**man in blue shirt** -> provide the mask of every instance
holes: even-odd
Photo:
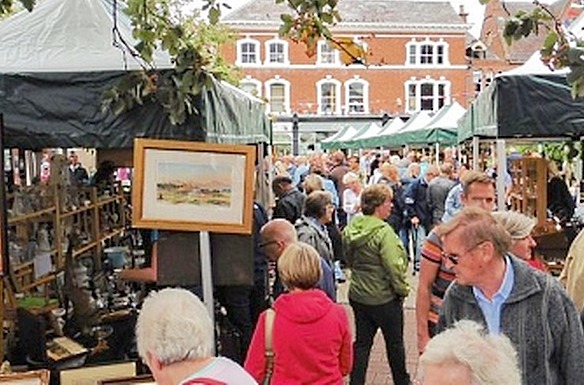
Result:
[[[437,228],[436,232],[443,242],[443,257],[448,268],[454,272],[456,278],[446,293],[440,312],[438,330],[445,330],[461,319],[468,319],[483,324],[492,334],[503,334],[509,337],[517,350],[523,376],[523,384],[570,385],[581,384],[584,377],[584,334],[576,308],[556,279],[533,269],[522,261],[509,254],[512,239],[505,229],[489,212],[479,208],[469,207],[464,209],[450,221]]]

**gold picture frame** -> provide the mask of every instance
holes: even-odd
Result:
[[[60,381],[60,385],[85,385],[89,384],[96,385],[105,380],[119,378],[126,378],[136,376],[136,361],[125,361],[127,362],[122,362],[100,365],[86,366],[70,369],[61,370],[59,373]]]
[[[0,374],[0,385],[49,385],[50,381],[50,371],[45,369],[32,371],[7,374]]]
[[[210,143],[164,140],[136,139],[134,143],[134,178],[132,196],[133,209],[132,220],[133,227],[185,231],[206,231],[223,233],[250,234],[252,229],[255,146],[214,144]]]
[[[150,375],[140,375],[140,376],[112,379],[100,381],[99,380],[98,385],[156,385],[154,378]]]

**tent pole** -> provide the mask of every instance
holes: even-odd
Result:
[[[506,210],[506,199],[505,192],[506,188],[505,183],[505,178],[507,174],[506,158],[505,145],[505,140],[501,139],[496,139],[496,153],[497,175],[496,179],[497,203],[498,210],[502,211]]]
[[[0,174],[0,325],[3,325],[5,312],[5,300],[4,296],[5,292],[4,284],[4,272],[7,268],[8,258],[7,227],[6,189],[5,158],[4,115],[0,112],[0,165],[1,169]],[[0,331],[0,360],[4,361],[4,341],[3,332]]]
[[[479,171],[479,159],[480,153],[479,155],[480,150],[479,139],[477,136],[473,136],[472,141],[472,148],[473,154],[472,169],[476,171]]]
[[[209,231],[202,231],[199,233],[200,241],[201,276],[204,303],[213,324],[215,323],[214,302],[213,290],[212,273],[212,268]]]
[[[437,141],[435,144],[435,160],[437,165],[439,164],[439,160],[440,156],[439,157],[440,149],[440,145]]]

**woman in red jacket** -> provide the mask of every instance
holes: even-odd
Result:
[[[272,384],[285,385],[293,385],[343,384],[343,377],[349,374],[352,366],[352,340],[346,310],[340,305],[336,304],[322,291],[314,288],[322,274],[320,258],[316,250],[308,244],[298,242],[287,247],[277,262],[280,278],[289,292],[278,297],[273,306],[275,313],[272,338],[275,357]],[[264,311],[258,320],[245,363],[245,369],[261,384],[265,374],[265,322],[266,314]]]

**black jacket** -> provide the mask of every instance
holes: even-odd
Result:
[[[430,206],[427,197],[427,191],[428,185],[426,181],[422,176],[412,182],[405,191],[405,201],[407,217],[408,220],[416,216],[418,217],[422,226],[428,231],[432,228],[432,220]]]
[[[278,218],[283,218],[287,220],[293,224],[302,216],[303,207],[305,198],[305,195],[296,188],[292,188],[286,192],[283,196],[278,199],[275,206],[273,214],[273,219]]]

